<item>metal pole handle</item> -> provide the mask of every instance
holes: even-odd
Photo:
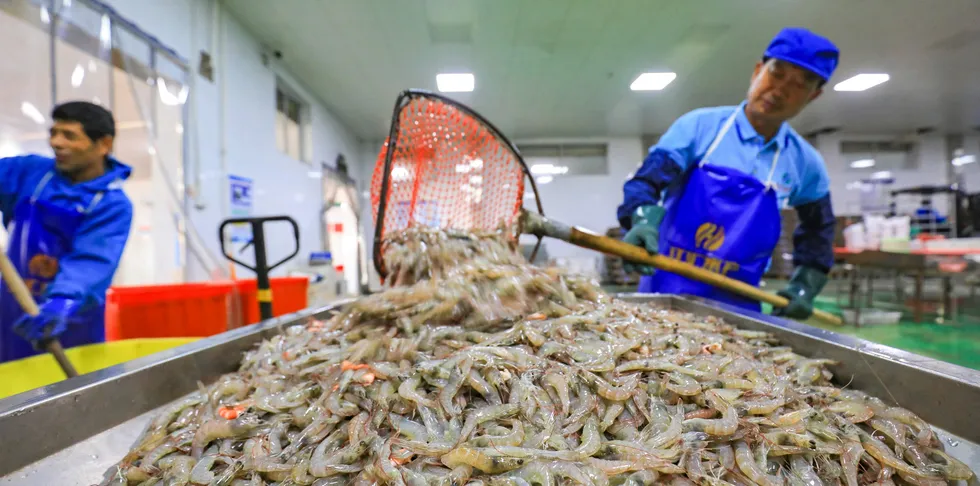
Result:
[[[26,314],[32,317],[38,316],[40,311],[38,306],[27,286],[6,254],[6,249],[0,246],[0,275],[7,285],[8,289],[18,302]],[[38,344],[53,356],[67,377],[72,378],[79,375],[65,354],[57,339],[49,339]]]

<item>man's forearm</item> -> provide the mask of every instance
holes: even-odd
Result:
[[[820,270],[827,274],[834,264],[833,242],[835,235],[836,222],[831,205],[830,194],[807,204],[800,205],[796,208],[800,220],[799,225],[794,233],[794,244],[793,261],[795,266],[804,266]]]
[[[617,211],[617,216],[622,227],[631,228],[631,216],[636,209],[641,206],[658,204],[663,190],[683,174],[683,167],[671,155],[670,151],[659,149],[655,149],[650,152],[634,175],[624,184],[624,201]]]

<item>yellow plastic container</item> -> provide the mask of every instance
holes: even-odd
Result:
[[[67,349],[66,355],[80,375],[193,342],[202,338],[155,338],[133,339],[86,345]],[[48,353],[0,364],[0,399],[51,384],[66,378],[54,358]]]

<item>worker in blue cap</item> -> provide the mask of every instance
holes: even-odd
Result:
[[[788,286],[778,293],[790,301],[789,306],[775,312],[793,318],[807,318],[812,313],[814,297],[824,288],[833,260],[834,215],[832,210],[827,173],[820,153],[786,123],[819,97],[838,64],[839,50],[831,41],[804,28],[787,28],[778,33],[754,67],[746,100],[737,106],[698,109],[681,116],[649,151],[644,161],[624,185],[624,201],[618,209],[618,219],[627,232],[624,239],[649,251],[690,263],[753,285],[759,285],[781,233],[780,208],[793,206],[799,215],[799,225],[794,234],[794,272]],[[697,295],[758,311],[758,303],[679,275],[634,265],[628,266],[642,274],[638,291]]]
[[[68,102],[53,108],[49,142],[55,157],[30,154],[0,159],[0,210],[9,238],[7,254],[41,308],[38,316],[26,315],[5,284],[0,284],[0,362],[23,358],[37,353],[47,339],[57,338],[65,348],[104,341],[104,300],[129,235],[133,212],[131,202],[121,188],[132,169],[111,156],[116,126],[111,112],[96,104],[85,102]]]

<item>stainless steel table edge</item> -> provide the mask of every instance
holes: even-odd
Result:
[[[262,340],[278,333],[282,327],[305,323],[309,318],[324,316],[349,303],[353,299],[344,299],[318,309],[308,309],[240,328],[181,346],[16,395],[0,400],[0,477],[187,394],[196,389],[198,382],[208,383],[223,374],[237,369],[243,353]]]

